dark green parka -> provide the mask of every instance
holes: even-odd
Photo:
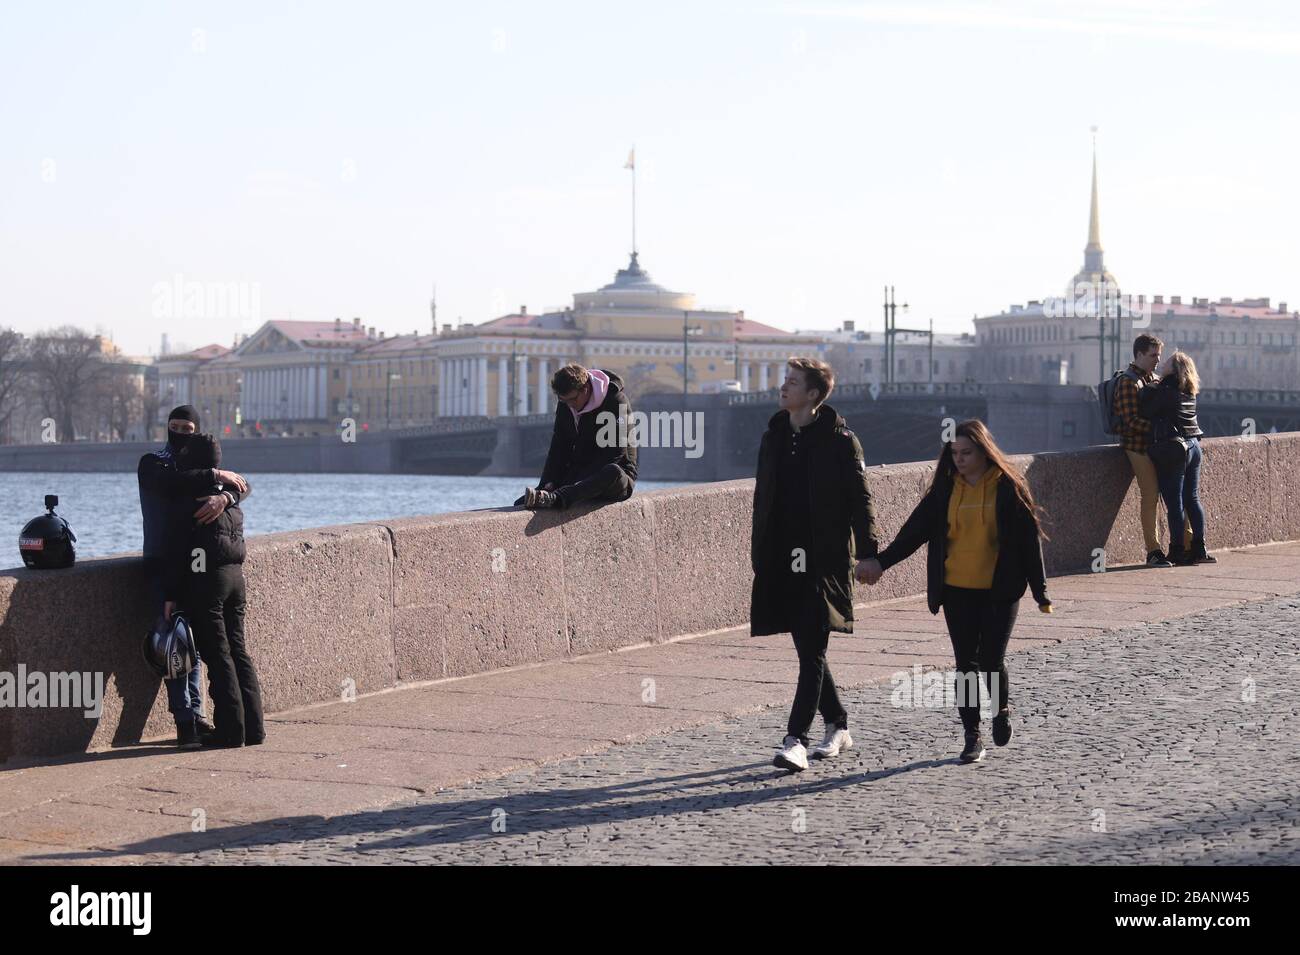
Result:
[[[823,403],[813,423],[800,431],[808,440],[811,521],[807,567],[824,602],[824,625],[834,632],[853,632],[852,572],[855,561],[876,557],[878,543],[862,448],[857,438],[834,409]],[[791,429],[788,411],[781,410],[772,417],[760,445],[754,497],[751,561],[755,576],[751,596],[751,634],[756,636],[790,631],[782,587],[774,585],[780,572],[774,564],[770,535],[776,533],[777,521],[773,511],[777,488],[777,457]]]

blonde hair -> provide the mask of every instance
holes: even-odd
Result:
[[[1181,351],[1176,351],[1171,358],[1171,373],[1174,377],[1180,391],[1189,395],[1195,396],[1200,391],[1200,379],[1194,362],[1190,355]]]
[[[788,367],[798,369],[803,373],[806,387],[815,389],[820,393],[817,403],[818,407],[828,399],[834,387],[834,372],[829,364],[816,358],[802,357],[790,357],[786,363]]]

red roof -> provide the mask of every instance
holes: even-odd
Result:
[[[736,318],[734,322],[734,334],[792,336],[796,333],[791,332],[748,319]]]
[[[367,339],[365,327],[355,326],[350,322],[281,320],[274,320],[269,323],[287,336],[296,341],[350,341]]]

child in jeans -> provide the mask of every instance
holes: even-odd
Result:
[[[246,553],[242,511],[238,505],[228,507],[214,523],[194,526],[191,535],[191,557],[186,586],[186,603],[198,648],[207,666],[216,730],[202,739],[205,746],[228,747],[262,744],[264,737],[263,709],[257,672],[247,650],[244,629],[246,584],[242,569]],[[185,469],[218,468],[221,460],[220,442],[210,434],[195,434],[180,454],[180,466]]]

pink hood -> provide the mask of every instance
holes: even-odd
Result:
[[[597,409],[605,399],[609,389],[609,376],[600,369],[590,369],[589,371],[592,387],[592,396],[580,412],[575,412],[570,408],[576,426],[579,420],[579,415]]]

